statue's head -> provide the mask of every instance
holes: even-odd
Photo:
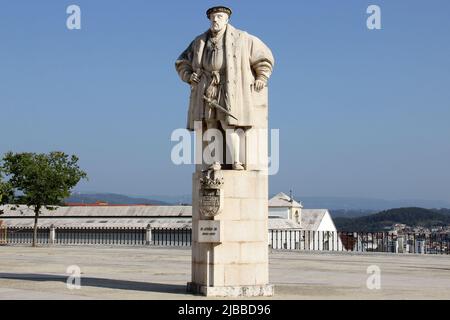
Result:
[[[229,8],[221,6],[218,7],[215,7],[208,9],[206,14],[208,18],[211,22],[211,28],[210,26],[211,31],[215,32],[219,32],[223,30],[227,25],[229,21],[229,19],[233,11]]]

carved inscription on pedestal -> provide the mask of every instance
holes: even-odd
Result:
[[[221,228],[220,221],[206,220],[201,220],[198,225],[199,243],[221,243]]]

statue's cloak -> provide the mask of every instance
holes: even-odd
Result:
[[[268,107],[266,88],[260,92],[254,91],[255,78],[267,81],[271,74],[274,64],[274,59],[271,50],[258,38],[228,25],[225,34],[225,61],[226,65],[225,106],[238,120],[227,116],[227,124],[242,127],[252,127],[254,122],[252,116],[258,107]],[[175,64],[177,72],[183,81],[188,83],[192,73],[201,71],[201,64],[203,52],[208,38],[209,30],[197,37],[180,56]],[[187,129],[194,130],[194,121],[202,121],[205,107],[203,96],[208,84],[205,77],[201,77],[200,83],[192,87],[188,114]]]

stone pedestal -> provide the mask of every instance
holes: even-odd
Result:
[[[268,258],[268,177],[266,173],[261,171],[244,171],[222,170],[216,173],[223,181],[220,191],[222,199],[220,212],[214,216],[205,216],[199,208],[202,204],[201,181],[203,174],[198,172],[193,175],[192,248],[192,282],[188,284],[188,290],[193,293],[209,296],[227,297],[250,296],[273,296],[273,287],[269,285]]]

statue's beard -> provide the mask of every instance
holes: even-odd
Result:
[[[226,25],[221,26],[218,24],[213,24],[210,29],[214,33],[218,33],[225,29],[226,27]]]

